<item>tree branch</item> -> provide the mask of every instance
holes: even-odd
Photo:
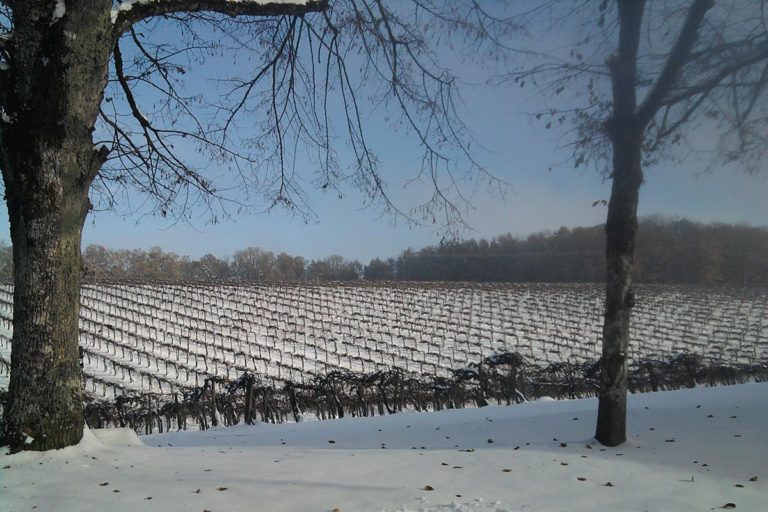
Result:
[[[768,59],[768,44],[764,44],[753,52],[741,59],[733,61],[730,65],[725,66],[718,70],[718,72],[707,79],[699,83],[683,89],[680,93],[670,97],[662,101],[660,106],[670,106],[674,104],[697,95],[706,93],[719,85],[729,76]]]
[[[245,0],[241,1],[237,0],[125,0],[112,11],[112,18],[114,26],[113,34],[115,38],[126,32],[133,25],[147,18],[177,13],[204,12],[213,12],[230,16],[272,16],[285,15],[300,16],[310,12],[320,12],[328,8],[328,0]]]
[[[618,11],[620,24],[618,52],[610,57],[607,64],[611,75],[612,91],[614,103],[613,122],[627,125],[629,119],[636,107],[637,58],[639,46],[642,19],[645,6],[645,0],[623,0],[618,2]]]
[[[687,62],[692,49],[698,37],[699,29],[706,14],[714,5],[714,0],[696,0],[689,9],[679,35],[658,78],[637,111],[637,118],[641,126],[646,126],[663,104],[664,100],[677,80],[682,69]]]

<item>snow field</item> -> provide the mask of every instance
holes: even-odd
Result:
[[[88,510],[130,511],[207,510],[214,512],[234,510],[305,511],[395,511],[399,512],[478,511],[482,512],[631,510],[660,512],[727,509],[731,503],[737,511],[762,512],[768,499],[768,407],[768,383],[640,394],[629,396],[629,442],[617,448],[603,448],[592,440],[597,404],[596,399],[533,402],[510,407],[498,406],[427,413],[404,413],[385,416],[275,425],[265,424],[137,437],[129,430],[88,431],[79,446],[51,452],[0,455],[0,508],[9,512],[33,509],[60,512]]]

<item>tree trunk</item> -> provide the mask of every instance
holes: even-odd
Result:
[[[637,57],[645,2],[641,0],[618,0],[619,32],[618,52],[607,61],[612,83],[613,113],[605,126],[613,148],[612,176],[612,188],[605,229],[607,238],[606,295],[598,415],[596,433],[597,440],[606,446],[616,446],[626,441],[627,359],[629,343],[630,315],[634,300],[632,285],[632,274],[637,224],[637,210],[640,187],[643,179],[642,166],[642,145],[646,122],[637,117]]]
[[[626,441],[627,367],[631,308],[634,304],[632,275],[637,224],[637,209],[640,189],[643,179],[641,156],[642,131],[627,129],[617,136],[613,136],[613,172],[612,189],[606,224],[607,252],[606,296],[598,415],[596,439],[606,446],[616,446]]]
[[[25,194],[23,206],[13,207],[9,197],[9,212],[14,253],[14,326],[9,399],[5,413],[5,441],[15,449],[24,447],[42,450],[78,443],[83,431],[81,371],[78,354],[78,324],[81,270],[80,255],[81,228],[84,217],[82,202],[78,204],[77,198],[60,198],[53,202],[42,190],[40,194]]]
[[[9,396],[5,409],[3,430],[4,440],[14,450],[28,449],[41,450],[64,447],[78,442],[83,432],[82,383],[78,354],[78,327],[81,272],[80,244],[83,223],[89,209],[88,190],[106,155],[106,150],[94,150],[91,136],[106,82],[110,51],[111,25],[109,15],[111,4],[110,0],[96,0],[68,3],[63,17],[53,14],[53,1],[15,2],[14,13],[13,49],[9,72],[10,86],[5,92],[7,106],[1,133],[0,155],[14,251],[14,319]]]
[[[618,52],[608,60],[612,86],[613,112],[606,125],[613,149],[612,190],[606,225],[607,245],[607,265],[606,296],[600,390],[596,439],[605,445],[616,446],[626,441],[627,365],[631,309],[634,304],[632,276],[637,224],[637,211],[639,190],[643,180],[642,163],[642,146],[646,128],[658,111],[664,104],[664,99],[677,81],[696,40],[699,28],[707,12],[715,3],[710,0],[698,0],[691,3],[681,30],[664,66],[639,108],[637,102],[638,83],[637,66],[645,0],[617,0],[619,31]]]

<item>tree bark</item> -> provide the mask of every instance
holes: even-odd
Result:
[[[605,230],[607,239],[607,265],[605,314],[603,332],[602,361],[596,439],[606,446],[616,446],[626,441],[627,369],[627,360],[631,311],[634,304],[632,275],[637,224],[637,209],[640,189],[643,179],[641,160],[641,136],[629,133],[614,142],[612,190]]]
[[[78,353],[78,326],[81,276],[82,272],[80,250],[82,227],[89,208],[88,190],[106,155],[106,150],[94,150],[91,136],[106,81],[111,47],[103,43],[111,35],[110,0],[95,0],[69,3],[62,17],[53,15],[53,2],[16,2],[14,6],[13,50],[9,73],[11,88],[5,92],[7,99],[0,151],[14,254],[14,318],[9,395],[4,414],[3,439],[15,451],[23,449],[42,450],[64,447],[79,442],[83,432],[82,381]]]
[[[645,4],[644,0],[618,0],[619,32],[618,52],[608,62],[612,85],[613,113],[606,126],[613,148],[612,175],[612,188],[606,223],[606,296],[596,440],[607,446],[616,446],[626,441],[627,366],[631,309],[634,304],[632,275],[637,224],[637,210],[640,187],[643,181],[642,162],[642,145],[646,123],[637,117],[637,59],[642,21]]]
[[[39,194],[24,194],[24,206],[11,207],[20,197],[9,198],[9,212],[14,253],[14,326],[9,399],[5,413],[5,441],[14,449],[23,448],[45,450],[78,443],[83,429],[81,372],[78,354],[78,324],[81,270],[80,253],[81,228],[85,217],[83,203],[77,196],[52,198],[43,192]],[[50,172],[39,172],[42,178],[51,179]]]

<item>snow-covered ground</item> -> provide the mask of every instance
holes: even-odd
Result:
[[[171,433],[138,438],[128,430],[90,431],[79,446],[53,452],[0,455],[0,510],[7,511],[214,511],[498,511],[674,511],[731,509],[746,511],[765,511],[768,493],[768,383],[645,394],[630,396],[630,441],[621,447],[606,449],[592,441],[597,400],[541,401],[508,407],[493,407],[292,424],[242,426],[198,432]]]

